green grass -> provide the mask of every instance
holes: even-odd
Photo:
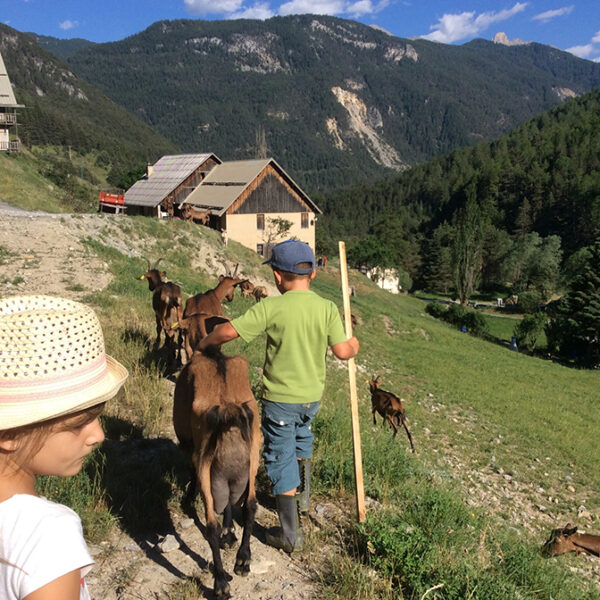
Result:
[[[475,473],[505,473],[532,492],[531,506],[546,503],[548,494],[561,498],[557,510],[572,514],[582,502],[590,509],[600,506],[600,414],[595,406],[600,372],[568,369],[465,334],[425,314],[425,303],[412,297],[387,294],[353,271],[349,277],[358,294],[352,298],[352,312],[360,319],[355,333],[361,342],[357,375],[365,489],[367,496],[380,504],[369,509],[367,522],[358,527],[348,519],[325,525],[312,546],[320,547],[337,535],[342,549],[319,561],[318,577],[323,598],[421,598],[431,587],[427,599],[597,599],[599,591],[566,568],[578,559],[542,560],[538,551],[546,532],[543,520],[531,517],[537,536],[510,520],[510,511],[495,511],[485,505],[471,506],[470,476]],[[170,526],[170,510],[176,509],[184,490],[186,467],[169,435],[171,408],[164,355],[150,348],[156,333],[147,282],[136,280],[146,269],[145,261],[124,255],[96,240],[87,240],[87,248],[108,263],[115,278],[106,289],[85,298],[101,316],[108,351],[129,369],[130,377],[119,397],[108,403],[104,421],[108,438],[92,466],[79,477],[45,490],[85,514],[86,531],[100,532],[116,519],[126,531],[164,533]],[[351,515],[354,484],[347,370],[331,359],[321,411],[315,420],[314,498],[328,498]],[[163,257],[161,267],[189,295],[215,286],[217,278],[191,269],[199,239],[213,241],[230,262],[240,262],[247,273],[271,273],[252,252],[234,243],[223,249],[215,232],[181,222],[131,218],[120,221],[132,239],[148,239],[150,261]],[[385,387],[403,397],[418,454],[410,455],[403,429],[394,440],[388,426],[372,425],[369,394],[364,379],[379,371]],[[238,339],[225,347],[227,354],[243,353],[250,362],[252,384],[258,396],[265,339],[247,345]],[[338,274],[331,269],[319,270],[313,289],[342,307]],[[239,315],[254,303],[238,296],[224,308],[229,316]],[[498,321],[494,336],[507,340],[511,318],[486,317]],[[573,498],[565,491],[567,478],[578,492]],[[269,492],[263,479],[260,492]]]

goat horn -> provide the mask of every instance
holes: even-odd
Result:
[[[159,258],[155,263],[153,268],[155,269],[157,268],[159,263],[161,262],[162,258]]]
[[[235,268],[234,272],[232,276],[234,279],[237,275],[238,270],[239,266],[239,263],[237,263],[235,267]]]
[[[150,271],[151,269],[150,261],[147,257],[146,259],[147,263],[147,270]]]
[[[220,261],[223,266],[225,270],[225,274],[227,277],[231,277],[231,275],[230,270],[225,261]]]

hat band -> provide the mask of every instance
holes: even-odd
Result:
[[[6,403],[25,402],[57,396],[66,396],[82,391],[102,380],[107,375],[108,369],[106,359],[104,355],[80,370],[77,374],[70,373],[61,376],[49,377],[36,381],[17,380],[9,382],[0,380],[0,404]]]

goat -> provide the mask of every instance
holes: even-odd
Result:
[[[259,460],[260,430],[258,407],[250,387],[247,360],[241,356],[226,357],[217,347],[211,347],[203,352],[196,352],[182,370],[175,385],[173,415],[174,428],[182,449],[191,459],[193,471],[192,490],[199,483],[206,515],[206,537],[212,551],[214,570],[214,594],[217,599],[230,598],[228,578],[222,564],[220,548],[233,544],[236,540],[233,530],[232,506],[243,503],[244,534],[236,556],[234,572],[245,576],[249,573],[251,556],[250,539],[257,506],[255,483]],[[216,516],[223,512],[223,524],[220,528]]]
[[[253,297],[255,298],[256,302],[258,302],[262,299],[268,297],[268,290],[266,287],[262,286],[255,286],[252,292]]]
[[[370,380],[366,380],[370,387],[372,406],[372,411],[374,426],[376,423],[376,413],[379,413],[383,418],[383,423],[387,419],[393,430],[393,437],[396,437],[399,425],[402,424],[407,434],[410,444],[412,452],[415,453],[412,437],[408,425],[402,401],[399,397],[392,393],[378,388],[383,383],[378,381],[380,376],[375,376]]]
[[[189,204],[184,204],[181,208],[181,212],[182,216],[185,221],[195,221],[199,222],[203,225],[207,225],[210,220],[211,210],[202,211],[196,208]]]
[[[151,268],[150,260],[146,259],[148,268],[147,272],[139,277],[140,280],[148,280],[149,290],[153,292],[152,303],[156,321],[156,332],[157,336],[154,346],[157,348],[160,342],[161,332],[164,332],[165,340],[165,344],[169,349],[170,355],[176,358],[177,352],[173,352],[174,340],[175,333],[172,329],[172,324],[182,319],[182,308],[181,287],[171,282],[167,282],[162,280],[166,273],[157,269],[159,264],[162,259],[160,257]],[[181,345],[181,333],[178,340],[179,348]]]
[[[239,265],[236,265],[233,275],[223,262],[226,269],[226,276],[219,275],[219,284],[213,289],[194,296],[187,299],[183,316],[185,318],[195,314],[205,314],[223,316],[222,304],[223,300],[230,302],[233,300],[235,288],[243,281],[236,276]]]
[[[229,321],[229,318],[222,316],[201,313],[194,314],[189,317],[185,317],[172,325],[172,329],[179,329],[185,331],[185,348],[188,361],[200,342],[213,329],[215,325]]]
[[[591,534],[577,533],[577,527],[572,527],[569,522],[564,528],[554,529],[551,533],[549,538],[543,546],[542,550],[543,554],[550,557],[564,554],[569,552],[586,553],[600,558],[600,536]]]
[[[243,280],[240,284],[239,286],[241,290],[242,296],[242,297],[246,298],[252,295],[253,293],[254,288],[254,284],[248,280]]]

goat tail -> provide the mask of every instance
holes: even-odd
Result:
[[[227,370],[227,361],[228,357],[223,354],[219,346],[210,345],[202,351],[202,354],[211,360],[215,362],[216,366],[217,372],[224,380],[225,379]]]
[[[225,432],[235,427],[239,429],[241,435],[244,441],[249,444],[251,440],[252,427],[254,419],[254,415],[247,402],[239,404],[228,402],[222,405],[215,405],[206,412],[206,424],[211,432],[210,439],[207,445],[207,451],[210,452],[214,451],[219,440]]]

